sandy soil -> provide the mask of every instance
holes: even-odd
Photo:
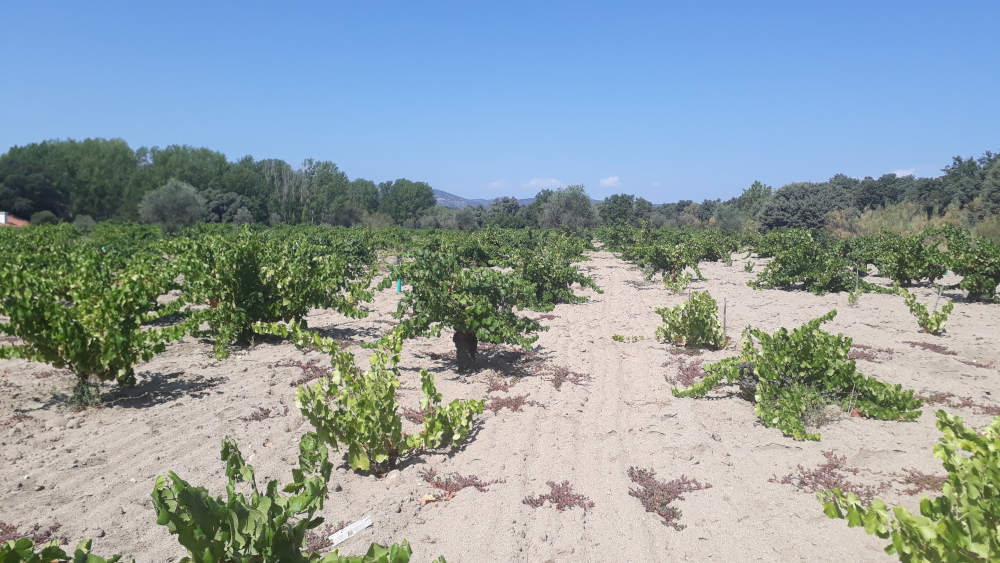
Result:
[[[931,449],[937,437],[932,406],[914,423],[893,423],[842,416],[821,428],[822,442],[796,442],[756,422],[751,404],[723,391],[706,400],[674,399],[669,390],[683,363],[732,356],[741,329],[749,324],[770,331],[782,326],[794,327],[835,307],[840,313],[826,328],[852,336],[856,343],[892,350],[858,362],[862,372],[924,392],[950,392],[986,406],[1000,405],[998,380],[1000,317],[997,306],[958,302],[942,338],[923,334],[899,297],[864,294],[857,307],[848,307],[847,295],[750,290],[742,260],[701,265],[707,281],[692,284],[726,303],[731,349],[693,357],[667,353],[670,347],[651,338],[660,320],[652,308],[684,301],[608,252],[595,252],[584,266],[604,290],[603,296],[589,291],[587,303],[557,306],[537,343],[537,354],[523,357],[499,348],[481,356],[482,371],[465,377],[455,373],[451,333],[404,343],[400,403],[417,408],[419,368],[431,368],[446,399],[486,397],[489,378],[513,377],[517,385],[490,397],[526,395],[538,404],[486,413],[468,446],[452,455],[424,454],[383,477],[358,475],[338,466],[323,514],[331,524],[371,516],[375,526],[339,546],[344,553],[361,553],[370,542],[411,541],[416,562],[443,555],[450,561],[588,561],[719,560],[887,561],[881,541],[824,516],[813,494],[773,480],[803,467],[814,469],[831,449],[861,471],[850,479],[861,484],[887,483],[907,467],[942,475]],[[262,479],[289,480],[298,438],[308,427],[293,405],[295,389],[288,384],[302,374],[297,368],[275,366],[288,360],[324,360],[285,343],[263,343],[218,362],[211,357],[211,343],[188,337],[139,369],[139,386],[120,394],[110,406],[76,413],[61,402],[73,378],[41,364],[0,360],[0,521],[21,526],[58,523],[71,540],[93,536],[97,553],[124,552],[142,561],[177,561],[185,552],[165,528],[156,525],[149,494],[156,476],[170,470],[218,495],[225,491],[219,448],[223,436],[233,436]],[[712,485],[675,502],[684,530],[670,528],[629,494],[629,467],[653,469],[664,482],[684,475]],[[375,339],[391,327],[396,292],[379,293],[368,318],[357,321],[315,310],[308,323],[346,341],[364,363],[367,353],[355,344]],[[448,501],[420,504],[422,498],[436,491],[420,476],[425,469],[502,481],[482,492],[467,487]],[[566,482],[595,504],[588,510],[528,506],[523,498],[548,492],[547,481]],[[880,498],[916,507],[920,495],[906,495],[903,484],[892,483]],[[992,417],[968,406],[948,408],[978,427]],[[551,376],[559,368],[587,376],[555,388]],[[914,347],[904,341],[939,343],[954,356]],[[258,406],[272,411],[269,419],[245,422]],[[644,338],[628,344],[611,341],[614,333]],[[923,301],[933,301],[933,290],[916,288]]]

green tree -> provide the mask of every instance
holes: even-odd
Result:
[[[520,212],[521,206],[517,199],[512,197],[504,197],[495,199],[485,211],[484,222],[487,225],[509,228],[519,228],[524,226],[524,217]]]
[[[163,186],[146,194],[142,199],[139,205],[139,212],[143,221],[147,223],[161,223],[168,232],[175,231],[183,227],[191,226],[205,218],[206,208],[205,201],[190,184],[172,178]]]
[[[381,182],[378,187],[379,193],[379,205],[378,210],[391,216],[397,224],[414,224],[423,212],[427,209],[434,206],[436,202],[432,189],[426,182],[416,182],[405,179],[398,179],[394,181]]]
[[[630,224],[634,222],[634,208],[636,200],[634,195],[621,193],[609,196],[601,203],[599,210],[601,221],[604,225],[625,224]]]
[[[573,185],[547,194],[544,201],[541,205],[541,212],[538,219],[538,225],[543,228],[550,228],[559,227],[573,230],[591,228],[597,225],[597,218],[592,204],[582,185]]]

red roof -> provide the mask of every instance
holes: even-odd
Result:
[[[22,219],[8,213],[4,213],[2,216],[3,220],[0,220],[0,227],[7,227],[5,226],[18,227],[29,226],[29,221]]]

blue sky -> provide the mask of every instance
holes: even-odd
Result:
[[[0,149],[52,138],[121,137],[133,146],[183,144],[215,148],[235,159],[247,154],[299,162],[308,157],[333,161],[351,176],[380,180],[408,177],[466,197],[531,196],[541,188],[582,182],[594,198],[627,191],[657,202],[734,196],[757,178],[776,187],[792,181],[823,180],[839,172],[859,177],[901,170],[932,177],[957,154],[969,156],[1000,150],[1000,70],[1000,2],[700,2],[682,3],[432,2],[200,3],[23,2],[0,4]]]

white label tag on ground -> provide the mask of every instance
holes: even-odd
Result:
[[[341,543],[365,529],[371,526],[372,522],[371,518],[367,516],[349,525],[330,536],[329,538],[333,547]]]

